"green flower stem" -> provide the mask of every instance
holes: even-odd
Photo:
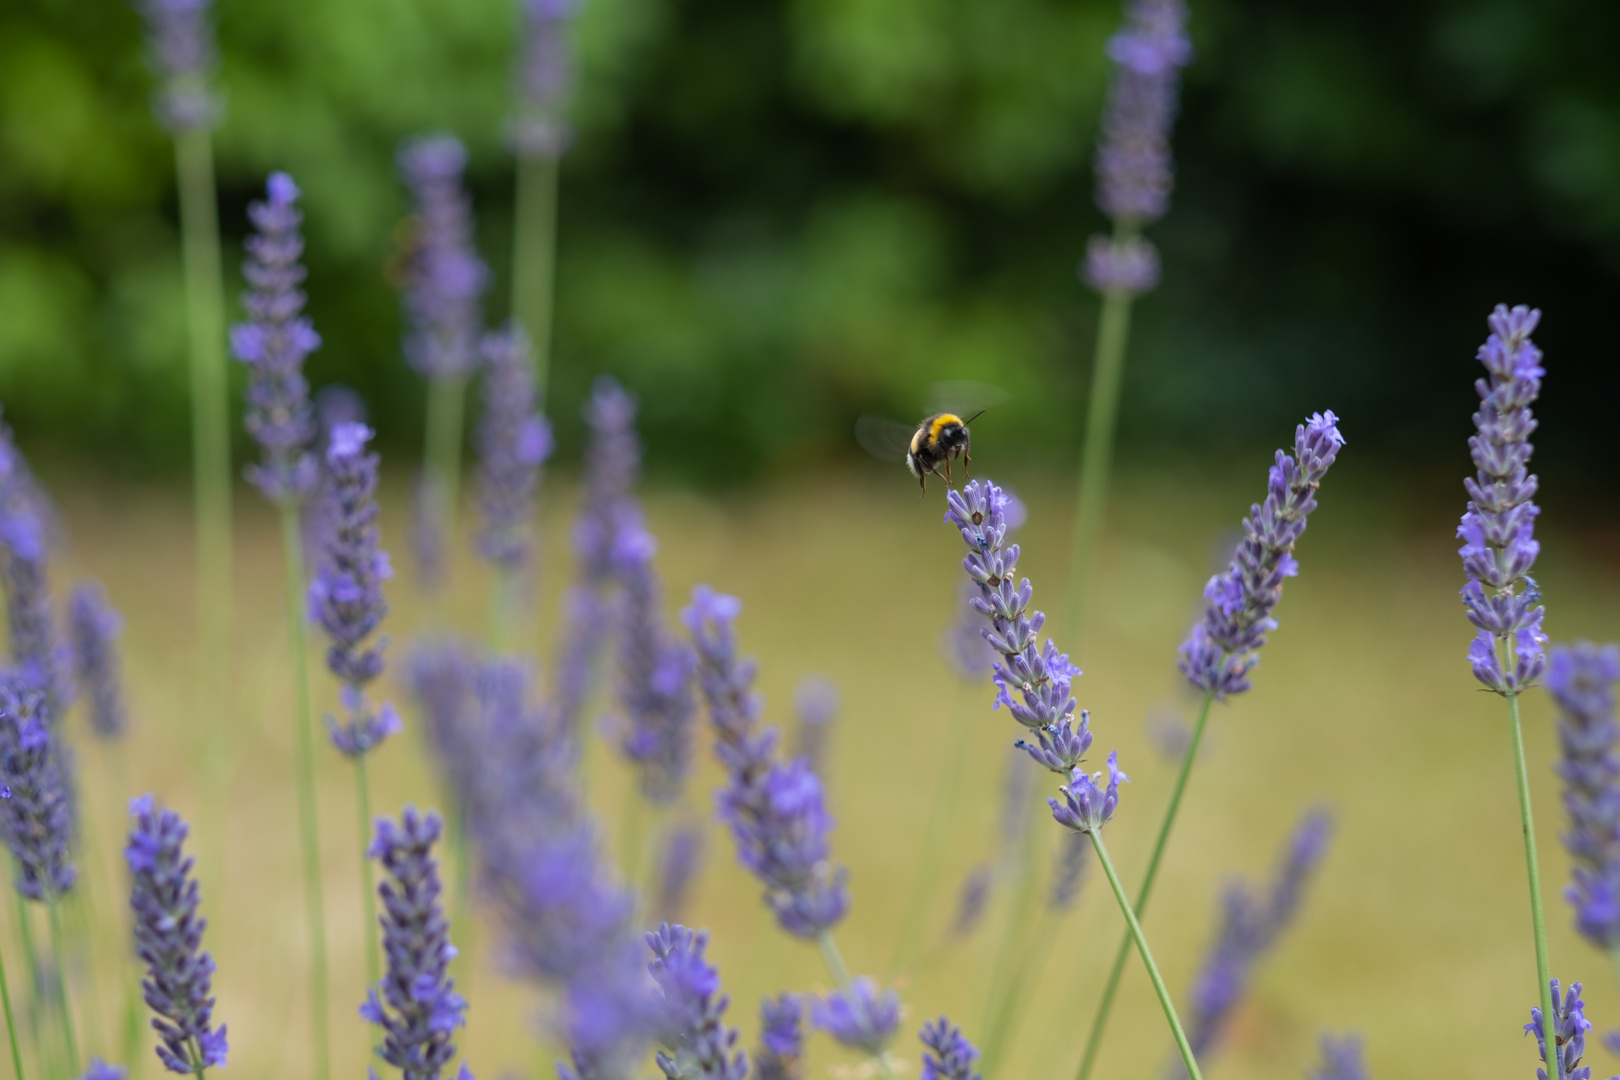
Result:
[[[1079,468],[1077,506],[1073,533],[1069,583],[1067,640],[1077,656],[1084,622],[1108,492],[1124,360],[1127,346],[1133,298],[1129,293],[1118,289],[1105,291],[1098,326],[1084,440]],[[1113,242],[1121,244],[1135,235],[1135,228],[1116,223]]]
[[[85,1028],[85,1050],[92,1056],[103,1057],[103,1024],[104,1020],[95,965],[97,954],[94,937],[97,922],[86,875],[80,874],[79,887],[69,898],[67,913],[69,935],[82,950],[88,976],[84,984]],[[94,845],[88,845],[87,861],[99,866],[99,860],[94,859]],[[80,823],[86,825],[90,815],[86,814]],[[88,835],[88,827],[83,831]]]
[[[378,924],[375,909],[375,893],[369,849],[372,831],[367,756],[363,753],[354,756],[361,864],[363,931],[368,985],[377,986],[381,980]]]
[[[29,980],[29,1007],[25,1013],[30,1037],[38,1063],[47,1075],[58,1071],[54,1050],[43,1029],[49,1018],[39,999],[43,983],[38,951],[26,902],[20,893],[11,889]]]
[[[1197,1063],[1177,1015],[1170,995],[1151,953],[1146,939],[1109,856],[1098,829],[1089,833],[1095,850],[1133,938],[1165,1015],[1190,1080],[1202,1080]]]
[[[307,660],[305,582],[299,508],[290,504],[281,509],[289,630],[289,645],[294,672],[293,690],[297,708],[297,781],[300,830],[310,950],[311,1045],[315,1080],[329,1080],[329,1045],[326,948],[315,780],[314,736]]]
[[[205,1080],[206,1068],[203,1064],[203,1057],[199,1042],[195,1039],[190,1039],[188,1043],[192,1061],[194,1065],[192,1073],[196,1080]]]
[[[849,971],[833,938],[830,931],[824,930],[818,934],[816,940],[824,961],[836,985],[846,996],[853,1008],[857,1004]],[[886,1053],[879,1053],[874,1059],[886,1080],[897,1080]]]
[[[555,157],[535,156],[518,159],[515,222],[512,313],[528,334],[533,347],[538,405],[543,405],[547,389],[554,297],[558,163]]]
[[[943,866],[946,843],[950,835],[966,753],[968,722],[973,710],[969,707],[970,695],[964,688],[958,687],[952,718],[945,741],[945,757],[937,777],[918,862],[894,954],[890,964],[891,978],[912,963],[926,926],[930,900],[936,895]]]
[[[0,953],[0,1001],[3,1005],[9,1042],[16,1080],[26,1080],[20,1045],[17,1033],[2,953]]]
[[[67,970],[64,935],[61,930],[58,899],[54,892],[47,890],[46,898],[52,950],[59,969],[55,980],[57,1004],[61,1016],[70,1072],[73,1077],[80,1074],[80,1062],[70,1003],[67,992]]]
[[[1550,973],[1540,879],[1526,761],[1523,747],[1518,699],[1517,694],[1507,694],[1515,758],[1517,786],[1525,850],[1538,978],[1539,999],[1541,1003],[1543,1033],[1548,1053],[1556,1057],[1555,1019],[1554,1006],[1550,988]]]
[[[989,981],[985,985],[986,997],[982,1008],[979,1030],[988,1031],[992,1024],[996,1003],[1000,1000],[1003,986],[1017,952],[1021,929],[1028,925],[1037,891],[1037,844],[1038,824],[1047,808],[1043,796],[1038,794],[1027,803],[1027,816],[1018,845],[1018,867],[1014,893],[1008,906]]]
[[[189,335],[192,422],[198,648],[198,728],[206,742],[205,753],[214,760],[223,756],[222,736],[230,726],[220,720],[226,711],[232,595],[231,544],[231,502],[227,378],[224,350],[225,339],[221,259],[211,137],[206,127],[181,129],[174,134]]]
[[[431,497],[439,501],[430,510],[439,515],[437,526],[447,570],[453,551],[459,504],[459,487],[467,379],[464,375],[433,379],[429,382],[425,437],[428,480],[431,487]],[[444,590],[440,582],[433,595],[441,596]]]
[[[1143,880],[1136,897],[1135,910],[1139,917],[1144,917],[1170,833],[1173,827],[1190,774],[1198,753],[1214,697],[1213,692],[1206,692],[1180,765],[1169,803],[1160,824]],[[1094,1065],[1130,948],[1131,936],[1127,933],[1120,942],[1088,1035],[1076,1080],[1087,1080]]]

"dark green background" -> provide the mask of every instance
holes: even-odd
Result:
[[[982,424],[1005,452],[1068,461],[1077,446],[1097,306],[1073,276],[1086,237],[1104,224],[1090,201],[1089,149],[1107,75],[1101,50],[1119,12],[1108,0],[584,0],[578,144],[564,167],[555,408],[567,448],[577,441],[576,403],[593,373],[614,370],[643,395],[659,468],[714,482],[802,466],[803,457],[853,453],[848,426],[859,411],[916,412],[932,378],[972,378],[1001,384],[1018,396]],[[1139,306],[1121,434],[1131,449],[1275,446],[1305,412],[1331,406],[1362,453],[1460,470],[1484,315],[1496,300],[1529,301],[1546,309],[1542,454],[1602,466],[1617,381],[1612,315],[1620,278],[1620,7],[1603,2],[1423,0],[1302,4],[1193,0],[1194,60],[1175,137],[1180,178],[1171,215],[1150,231],[1165,257],[1165,285]],[[182,315],[169,142],[151,121],[138,17],[115,0],[11,0],[0,17],[0,401],[29,444],[141,469],[175,470],[187,446]],[[501,141],[515,17],[511,0],[223,0],[218,11],[227,112],[217,143],[232,297],[245,207],[270,168],[289,168],[307,191],[311,310],[326,343],[310,364],[313,381],[345,380],[370,399],[385,442],[405,450],[419,439],[422,387],[399,359],[397,301],[382,272],[405,204],[391,161],[399,139],[420,129],[452,129],[470,144],[482,250],[499,278],[486,309],[491,322],[505,314],[512,179]]]

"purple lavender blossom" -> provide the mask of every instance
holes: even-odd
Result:
[[[940,650],[946,661],[960,679],[967,683],[976,683],[990,675],[998,655],[985,639],[983,631],[983,617],[974,606],[974,601],[980,594],[978,586],[973,580],[960,583],[953,622],[943,631],[940,640]],[[1009,532],[1022,526],[1027,519],[1026,505],[1010,492],[1002,489],[1007,500],[1003,513]]]
[[[980,1056],[979,1051],[966,1038],[959,1027],[951,1023],[947,1017],[942,1015],[937,1020],[925,1023],[918,1036],[927,1050],[923,1057],[921,1080],[981,1080],[981,1074],[975,1070],[974,1063]]]
[[[766,886],[765,899],[783,930],[805,939],[814,939],[840,922],[848,910],[847,872],[830,861],[831,816],[826,813],[820,780],[801,758],[786,764],[777,759],[778,731],[759,724],[764,701],[752,687],[758,665],[739,656],[734,622],[741,609],[740,602],[701,585],[693,589],[691,605],[681,613],[697,649],[699,677],[716,735],[715,753],[729,773],[726,787],[717,796],[719,815],[731,830],[741,863]]]
[[[0,686],[0,785],[10,790],[0,805],[0,832],[12,854],[16,873],[14,884],[20,895],[36,901],[50,901],[69,892],[77,879],[71,851],[72,818],[70,793],[59,767],[61,756],[54,744],[61,725],[52,724],[45,695],[14,681],[14,675]]]
[[[125,1080],[128,1071],[124,1066],[109,1064],[98,1057],[92,1056],[88,1067],[78,1080]]]
[[[1529,337],[1539,323],[1540,310],[1498,305],[1487,321],[1491,333],[1477,354],[1490,376],[1474,383],[1482,404],[1473,416],[1477,432],[1468,442],[1478,475],[1463,482],[1470,500],[1456,535],[1465,542],[1459,551],[1470,582],[1460,592],[1468,619],[1479,631],[1468,652],[1475,677],[1488,688],[1502,695],[1515,695],[1538,679],[1545,668],[1544,610],[1539,590],[1529,573],[1540,550],[1532,529],[1540,510],[1533,501],[1539,481],[1526,470],[1533,448],[1527,439],[1537,426],[1529,406],[1538,397],[1544,372],[1541,352]],[[1511,655],[1512,667],[1504,672],[1499,645]]]
[[[1086,858],[1091,846],[1083,833],[1075,832],[1064,835],[1060,844],[1048,897],[1048,907],[1056,912],[1072,908],[1079,896],[1083,882],[1087,863]]]
[[[135,4],[146,22],[150,66],[163,84],[154,102],[154,110],[161,124],[173,132],[212,126],[218,119],[220,108],[217,98],[208,88],[208,77],[217,61],[213,29],[208,16],[213,0],[136,0]]]
[[[250,368],[244,425],[262,451],[262,463],[248,468],[247,477],[268,499],[280,506],[300,505],[316,487],[320,473],[309,448],[317,430],[303,368],[306,356],[320,345],[320,339],[303,310],[306,298],[301,286],[307,272],[299,261],[304,244],[300,231],[302,215],[295,205],[300,193],[289,174],[277,171],[268,177],[266,201],[250,203],[248,214],[258,232],[244,242],[248,256],[242,268],[249,287],[241,299],[250,321],[233,325],[230,334],[233,355]]]
[[[702,863],[704,844],[703,833],[692,825],[678,825],[667,831],[659,858],[657,880],[651,911],[663,921],[678,921],[685,911],[689,900],[691,889]]]
[[[1211,578],[1204,591],[1206,609],[1179,650],[1178,668],[1194,687],[1221,700],[1251,688],[1248,674],[1259,662],[1259,651],[1278,624],[1271,614],[1281,597],[1284,580],[1299,573],[1292,549],[1306,529],[1308,515],[1318,507],[1314,493],[1345,442],[1336,425],[1337,417],[1329,411],[1313,415],[1296,429],[1294,456],[1278,451],[1268,476],[1268,491],[1264,504],[1254,504],[1243,524],[1244,535],[1227,570]]]
[[[1564,783],[1563,801],[1571,823],[1562,840],[1578,865],[1573,870],[1573,881],[1565,896],[1575,909],[1575,927],[1594,944],[1608,951],[1620,943],[1620,753],[1616,753],[1620,730],[1615,718],[1615,684],[1620,681],[1620,647],[1583,643],[1553,649],[1546,683],[1560,710],[1559,736],[1563,757],[1555,769]]]
[[[522,568],[533,557],[533,526],[542,465],[552,452],[553,441],[549,424],[540,413],[529,342],[521,327],[513,322],[500,331],[483,336],[481,349],[484,361],[483,414],[477,437],[479,456],[479,499],[484,520],[477,541],[478,552],[495,565],[510,572]]]
[[[131,905],[137,954],[149,967],[142,984],[145,1003],[158,1015],[151,1023],[162,1041],[155,1053],[171,1072],[201,1076],[204,1068],[225,1065],[228,1047],[226,1025],[213,1028],[211,982],[215,967],[210,953],[199,950],[207,921],[199,915],[200,889],[192,873],[194,860],[184,855],[183,845],[189,830],[185,822],[173,811],[157,809],[150,794],[131,800],[130,812],[136,819],[124,853],[132,878]]]
[[[107,599],[106,592],[98,581],[90,580],[79,583],[71,595],[68,620],[74,671],[77,683],[87,692],[91,729],[102,739],[117,739],[125,734],[128,724],[119,659],[116,643],[123,627],[123,620]]]
[[[381,674],[386,636],[372,637],[388,609],[382,593],[382,582],[393,575],[388,556],[378,545],[376,488],[378,469],[378,455],[364,452],[373,432],[363,424],[342,424],[333,431],[325,462],[332,478],[334,519],[323,559],[309,589],[310,613],[332,640],[327,656],[328,668],[344,683],[340,697],[347,717],[341,722],[329,715],[326,720],[334,745],[347,756],[356,757],[369,751],[402,726],[391,704],[374,707],[366,697],[365,686]]]
[[[15,443],[10,428],[0,421],[0,581],[4,586],[13,674],[24,687],[46,693],[53,723],[71,698],[71,686],[64,673],[64,654],[57,640],[49,581],[50,508]]]
[[[521,158],[559,158],[567,149],[572,137],[564,113],[573,83],[573,66],[567,36],[577,5],[576,0],[519,0],[523,17],[521,54],[517,68],[518,113],[511,122],[510,136],[514,152]]]
[[[1370,1080],[1369,1074],[1364,1063],[1361,1037],[1352,1034],[1338,1037],[1323,1033],[1320,1038],[1322,1063],[1316,1070],[1308,1075],[1308,1080]]]
[[[1143,237],[1135,236],[1117,240],[1101,235],[1093,235],[1088,242],[1086,254],[1079,269],[1079,276],[1084,283],[1100,293],[1116,293],[1131,297],[1142,295],[1156,287],[1161,278],[1161,263],[1155,246]]]
[[[489,284],[489,271],[473,248],[473,221],[470,201],[461,183],[467,154],[459,140],[449,135],[428,135],[407,140],[398,153],[398,167],[415,200],[414,243],[406,272],[405,306],[409,331],[405,344],[405,357],[411,366],[429,380],[465,378],[476,370],[481,319],[479,301]]]
[[[948,930],[950,936],[957,939],[965,939],[976,930],[983,917],[994,881],[993,871],[989,865],[981,862],[964,879],[958,895],[957,909]]]
[[[998,691],[993,708],[1007,707],[1013,719],[1036,736],[1037,744],[1018,743],[1034,761],[1068,779],[1059,789],[1064,799],[1047,798],[1056,822],[1079,831],[1094,831],[1111,819],[1118,802],[1118,784],[1128,778],[1118,770],[1116,754],[1109,755],[1110,783],[1100,791],[1082,766],[1082,757],[1092,740],[1087,714],[1082,713],[1078,726],[1074,724],[1075,701],[1070,686],[1080,672],[1049,638],[1042,649],[1036,645],[1046,616],[1029,608],[1033,590],[1027,578],[1014,587],[1020,547],[1008,542],[1010,497],[994,483],[976,480],[947,493],[946,523],[956,526],[969,552],[961,564],[980,592],[972,606],[990,625],[980,631],[999,656],[991,675]]]
[[[1264,898],[1239,881],[1228,886],[1223,901],[1223,916],[1217,938],[1192,989],[1186,1024],[1189,1042],[1196,1058],[1202,1062],[1215,1046],[1250,985],[1255,967],[1296,918],[1305,889],[1326,853],[1331,838],[1332,820],[1324,810],[1314,808],[1303,817],[1290,839]],[[1183,1063],[1176,1057],[1165,1073],[1172,1080],[1185,1076]]]
[[[662,995],[664,1049],[657,1053],[656,1062],[669,1080],[747,1080],[749,1063],[746,1054],[734,1050],[739,1037],[736,1029],[725,1027],[724,1014],[730,998],[720,992],[719,972],[704,957],[708,936],[706,932],[694,933],[686,927],[665,923],[644,938],[655,959],[647,967]]]
[[[1556,1080],[1589,1080],[1592,1068],[1579,1066],[1585,1050],[1586,1035],[1593,1027],[1584,1017],[1585,1002],[1581,999],[1582,983],[1571,983],[1567,992],[1561,999],[1558,979],[1551,979],[1550,983],[1553,1006],[1556,1068]],[[1531,1008],[1531,1022],[1525,1025],[1524,1032],[1536,1035],[1539,1055],[1544,1065],[1548,1063],[1542,1010],[1539,1006]],[[1548,1070],[1540,1067],[1537,1071],[1538,1080],[1548,1080]]]
[[[761,1033],[760,1044],[754,1056],[754,1080],[803,1080],[802,1005],[796,996],[785,993],[775,998],[766,998],[761,1003]]]
[[[313,566],[317,564],[336,526],[337,511],[333,480],[325,463],[333,432],[338,425],[349,423],[365,423],[368,415],[364,399],[353,389],[342,383],[326,384],[314,394],[313,403],[316,434],[313,450],[318,476],[315,489],[306,501],[300,518],[306,565]]]
[[[897,1031],[900,1020],[900,998],[893,989],[879,992],[871,979],[857,976],[847,990],[834,991],[824,997],[811,999],[811,1022],[846,1047],[862,1051],[874,1057],[882,1055],[887,1045]]]
[[[794,732],[793,756],[804,759],[825,786],[828,778],[827,761],[831,732],[841,702],[837,686],[824,676],[810,674],[800,681],[795,693],[794,710],[797,723]]]
[[[667,805],[680,797],[690,768],[696,707],[693,684],[696,660],[691,646],[670,636],[664,627],[662,586],[652,562],[657,543],[636,519],[623,521],[614,547],[616,573],[623,586],[619,656],[618,696],[628,724],[620,745],[627,758],[639,767],[641,792],[650,802]]]
[[[385,911],[380,919],[387,970],[379,986],[370,988],[360,1016],[384,1029],[383,1044],[376,1049],[382,1059],[402,1070],[404,1080],[437,1080],[457,1051],[451,1039],[455,1029],[465,1025],[466,1001],[457,994],[446,969],[456,952],[449,939],[448,924],[443,913],[438,865],[431,848],[441,835],[441,821],[435,813],[421,814],[407,805],[398,823],[379,818],[369,855],[379,861],[389,878],[377,887]]]

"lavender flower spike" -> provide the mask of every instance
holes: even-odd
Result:
[[[652,561],[657,544],[635,516],[627,514],[614,547],[619,576],[624,586],[619,663],[619,698],[629,724],[621,745],[627,757],[640,768],[641,793],[653,803],[668,804],[680,797],[690,768],[696,707],[693,684],[696,660],[691,646],[670,636],[663,625],[663,591]]]
[[[1553,978],[1550,983],[1553,1004],[1556,1071],[1552,1080],[1589,1080],[1592,1068],[1579,1066],[1585,1050],[1586,1033],[1593,1027],[1584,1017],[1585,1004],[1581,997],[1582,985],[1578,982],[1572,983],[1561,1000],[1559,981]],[[1541,1061],[1549,1065],[1541,1007],[1531,1007],[1531,1023],[1525,1025],[1524,1032],[1535,1034]],[[1550,1070],[1538,1067],[1537,1080],[1548,1080]]]
[[[162,1041],[156,1054],[171,1072],[201,1076],[205,1068],[225,1065],[228,1047],[226,1026],[212,1027],[211,979],[215,966],[210,954],[199,949],[207,921],[198,915],[200,889],[192,874],[193,860],[183,854],[183,844],[189,828],[175,812],[157,809],[150,794],[131,800],[130,811],[136,819],[124,854],[132,876],[131,903],[137,954],[149,967],[142,984],[145,1003],[158,1015],[151,1023]]]
[[[55,741],[61,726],[51,724],[46,696],[10,681],[0,687],[0,788],[9,789],[8,796],[0,801],[0,832],[12,854],[16,870],[15,887],[22,896],[38,901],[49,901],[66,894],[77,880],[71,853],[72,818],[70,796],[59,767],[61,749]]]
[[[1477,475],[1463,482],[1470,501],[1456,535],[1465,542],[1459,550],[1469,581],[1461,593],[1466,614],[1478,633],[1468,652],[1475,677],[1488,688],[1502,695],[1517,694],[1538,679],[1545,669],[1543,617],[1540,592],[1529,573],[1540,550],[1532,529],[1540,510],[1533,501],[1539,481],[1526,470],[1533,448],[1527,439],[1537,426],[1529,406],[1538,397],[1543,376],[1542,353],[1528,337],[1540,321],[1540,310],[1498,305],[1487,321],[1491,333],[1477,355],[1490,376],[1474,384],[1482,403],[1473,417],[1477,433],[1468,440]],[[1513,663],[1504,671],[1499,646],[1507,649]]]
[[[129,723],[123,693],[122,678],[116,642],[124,624],[119,614],[111,605],[101,584],[93,580],[79,583],[71,597],[69,607],[69,627],[75,676],[78,683],[87,692],[92,730],[103,739],[117,739],[125,733]]]
[[[1320,1038],[1322,1062],[1318,1069],[1308,1075],[1308,1080],[1370,1080],[1369,1074],[1364,1063],[1361,1038],[1353,1034],[1340,1037],[1324,1034]]]
[[[783,994],[776,998],[763,1000],[761,1004],[762,1028],[760,1046],[754,1057],[754,1080],[803,1080],[803,1042],[801,1024],[803,1009],[798,998],[790,994]]]
[[[667,831],[659,857],[657,880],[651,912],[664,921],[677,921],[686,909],[694,881],[701,866],[704,850],[703,833],[694,825],[680,824]]]
[[[136,0],[136,5],[146,22],[150,66],[164,84],[154,103],[154,110],[163,126],[174,132],[212,126],[220,112],[217,98],[208,90],[207,79],[217,60],[213,29],[208,19],[213,0]]]
[[[658,1066],[669,1080],[745,1080],[749,1073],[746,1054],[734,1050],[739,1032],[724,1025],[724,1014],[730,999],[720,992],[719,972],[703,957],[708,934],[665,923],[655,932],[646,934],[646,941],[655,958],[647,967],[662,994],[664,1014],[664,1050],[655,1055]]]
[[[397,713],[389,703],[373,708],[365,693],[365,686],[381,674],[386,637],[372,637],[388,609],[382,593],[382,582],[392,576],[390,560],[378,544],[376,488],[378,476],[378,456],[364,449],[374,432],[363,424],[345,423],[334,427],[326,458],[332,485],[332,521],[323,558],[309,589],[310,616],[322,626],[332,642],[327,655],[328,668],[344,683],[342,698],[347,717],[342,723],[328,715],[327,722],[334,745],[350,758],[371,750],[401,726]]]
[[[577,0],[519,0],[522,13],[522,49],[517,71],[519,114],[512,120],[510,136],[514,152],[521,158],[558,158],[567,150],[571,134],[563,113],[573,84],[572,60],[567,39],[569,25],[577,6]]]
[[[824,676],[810,675],[801,680],[795,691],[794,708],[797,724],[794,734],[793,756],[804,758],[823,783],[827,784],[829,743],[833,725],[838,713],[840,698],[837,686]]]
[[[923,1054],[922,1080],[981,1080],[981,1074],[974,1070],[974,1062],[980,1057],[979,1052],[965,1037],[960,1028],[950,1023],[947,1017],[941,1016],[935,1021],[925,1023],[918,1037],[930,1053]]]
[[[477,541],[478,552],[493,564],[512,572],[526,565],[533,555],[535,506],[540,484],[541,466],[554,449],[550,426],[539,412],[530,345],[521,327],[513,322],[500,331],[485,335],[481,348],[484,361],[483,414],[477,437],[479,453],[479,498],[484,520]]]
[[[73,689],[63,670],[63,658],[57,639],[49,578],[50,507],[13,440],[9,427],[0,421],[0,581],[4,587],[9,643],[14,673],[23,687],[46,693],[51,722],[59,720]]]
[[[1546,683],[1560,710],[1559,737],[1563,756],[1556,769],[1564,784],[1563,800],[1571,825],[1563,840],[1577,864],[1566,897],[1576,910],[1576,929],[1601,949],[1610,950],[1620,943],[1620,752],[1616,752],[1620,734],[1615,715],[1615,688],[1620,679],[1620,646],[1600,646],[1584,643],[1553,649]]]
[[[433,813],[423,815],[407,805],[398,823],[379,818],[370,855],[380,862],[389,878],[377,887],[385,910],[381,921],[387,970],[380,986],[371,989],[360,1011],[362,1017],[384,1029],[384,1041],[377,1051],[384,1060],[402,1070],[404,1080],[437,1080],[456,1052],[451,1040],[455,1029],[465,1024],[466,1001],[456,994],[446,968],[456,952],[449,940],[448,925],[442,910],[439,870],[431,849],[441,835],[441,820]]]
[[[299,505],[314,490],[320,474],[309,448],[317,430],[303,367],[306,358],[321,342],[303,308],[306,297],[300,286],[306,274],[299,260],[304,247],[299,228],[303,217],[295,205],[300,193],[290,176],[278,171],[268,178],[266,201],[251,203],[248,213],[258,232],[247,239],[243,272],[249,286],[242,299],[250,320],[230,328],[233,356],[250,367],[244,426],[262,450],[262,462],[247,469],[248,478],[276,505]]]
[[[898,1028],[900,1020],[900,1002],[898,994],[892,990],[878,992],[872,980],[863,976],[855,978],[847,991],[835,991],[824,998],[811,1000],[811,1022],[846,1047],[862,1051],[874,1057],[882,1055]]]
[[[1317,508],[1315,492],[1345,441],[1337,427],[1337,417],[1330,411],[1313,415],[1296,429],[1294,456],[1278,451],[1268,476],[1268,492],[1263,504],[1254,504],[1243,524],[1244,533],[1227,570],[1209,579],[1204,592],[1207,607],[1180,649],[1178,667],[1193,686],[1221,700],[1251,688],[1248,674],[1259,662],[1258,653],[1278,624],[1271,614],[1281,597],[1284,580],[1298,574],[1298,563],[1293,554],[1294,545],[1306,530],[1308,515]]]
[[[409,140],[399,149],[398,168],[415,199],[414,246],[406,271],[405,306],[409,331],[404,345],[407,362],[424,377],[435,380],[466,377],[478,364],[479,300],[489,283],[489,271],[473,248],[473,221],[470,201],[461,184],[467,156],[462,143],[450,135],[430,135]]]
[[[99,1058],[92,1056],[89,1066],[79,1080],[125,1080],[127,1069],[123,1066],[106,1063]]]

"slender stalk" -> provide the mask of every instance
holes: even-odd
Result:
[[[1540,879],[1528,778],[1522,739],[1520,715],[1517,694],[1507,694],[1514,749],[1517,785],[1526,859],[1543,1033],[1550,1061],[1556,1057],[1558,1043],[1555,1037],[1555,1013],[1550,987],[1550,973]]]
[[[816,940],[824,961],[836,985],[846,996],[852,1007],[859,1007],[853,991],[850,973],[830,932],[824,930],[818,935]],[[879,1053],[874,1059],[886,1080],[897,1080],[886,1053]]]
[[[1021,929],[1027,925],[1036,896],[1037,839],[1038,823],[1046,806],[1042,797],[1036,794],[1028,803],[1026,820],[1019,841],[1017,886],[1007,907],[1005,920],[992,967],[991,978],[986,985],[979,1030],[989,1030],[1004,983],[1017,952]]]
[[[1165,1015],[1190,1080],[1202,1080],[1194,1055],[1175,1010],[1172,999],[1150,951],[1147,941],[1108,854],[1098,829],[1089,834],[1103,869],[1133,938]]]
[[[1038,925],[1017,965],[1005,991],[1001,996],[1001,1003],[987,1037],[981,1065],[983,1073],[987,1076],[993,1076],[1015,1019],[1022,1014],[1023,993],[1043,967],[1043,961],[1051,953],[1044,941],[1055,913],[1049,906],[1044,912]]]
[[[442,546],[441,557],[449,564],[459,506],[459,486],[465,405],[466,376],[452,376],[430,380],[425,432],[427,475],[435,505],[428,508],[440,516],[435,523],[436,539]],[[432,583],[433,596],[438,597],[444,592],[442,581]]]
[[[36,1054],[37,1062],[47,1075],[57,1071],[54,1051],[44,1029],[48,1021],[48,1014],[41,1001],[41,990],[44,985],[37,947],[27,905],[22,896],[13,889],[12,893],[29,981],[28,1008],[26,1014],[29,1035]]]
[[[203,1058],[199,1043],[193,1038],[189,1043],[191,1058],[194,1064],[192,1075],[198,1080],[205,1080],[206,1072],[206,1067],[202,1064]]]
[[[375,986],[381,981],[378,923],[375,911],[375,894],[369,849],[371,834],[371,807],[369,791],[367,756],[363,753],[354,756],[361,864],[363,932],[368,985]]]
[[[1076,650],[1082,635],[1096,553],[1106,507],[1123,368],[1133,300],[1130,294],[1117,289],[1104,293],[1097,334],[1085,435],[1079,467],[1077,508],[1074,522],[1069,584],[1067,639]],[[1134,227],[1116,223],[1114,234],[1116,244],[1134,236]]]
[[[930,899],[935,895],[943,867],[946,842],[949,837],[967,744],[967,722],[973,711],[968,705],[970,694],[959,686],[946,739],[944,762],[937,777],[918,862],[894,954],[890,963],[891,978],[912,962],[926,926]]]
[[[1169,803],[1161,822],[1143,879],[1135,900],[1135,909],[1139,917],[1144,917],[1170,833],[1175,822],[1190,773],[1197,756],[1213,701],[1213,693],[1205,693],[1180,765]],[[1087,1080],[1094,1065],[1130,948],[1131,938],[1128,931],[1119,944],[1088,1035],[1076,1080]]]
[[[85,1026],[85,1050],[92,1056],[103,1057],[104,1018],[95,967],[97,953],[94,938],[96,923],[94,908],[89,892],[89,884],[81,874],[80,888],[71,895],[68,910],[68,918],[71,937],[75,938],[82,949],[88,976],[84,984]]]
[[[558,162],[552,156],[519,158],[517,172],[512,308],[513,317],[525,328],[533,346],[538,404],[543,405],[547,388],[554,299]]]
[[[225,363],[221,257],[211,138],[206,127],[181,129],[174,134],[188,318],[192,417],[198,647],[198,726],[205,752],[216,770],[223,751],[222,739],[229,726],[222,722],[229,683],[229,644],[232,602],[228,382]]]
[[[16,1080],[25,1080],[25,1073],[4,964],[2,951],[0,954],[0,1000],[3,1004],[9,1042]]]
[[[294,671],[293,690],[297,700],[297,783],[301,841],[310,951],[311,1045],[315,1080],[327,1080],[329,1073],[329,1050],[326,947],[314,770],[315,766],[313,722],[311,712],[305,624],[305,576],[298,506],[289,504],[281,509],[289,630],[289,644]]]
[[[64,942],[58,908],[58,899],[53,892],[47,890],[47,907],[52,950],[59,968],[56,981],[57,1006],[61,1015],[69,1066],[72,1075],[77,1076],[80,1071],[80,1061],[74,1029],[71,1007],[67,994],[66,981],[67,972]]]

